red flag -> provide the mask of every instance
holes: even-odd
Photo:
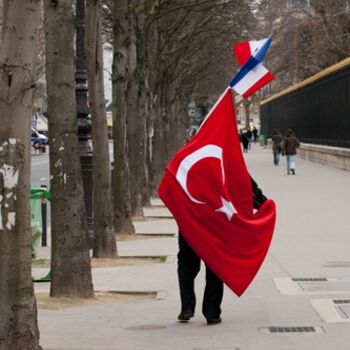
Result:
[[[241,42],[233,45],[233,51],[237,61],[240,65],[244,65],[249,59],[252,55],[252,50],[249,42]]]
[[[267,253],[272,237],[275,221],[275,206],[273,201],[267,200],[256,213],[253,213],[253,197],[250,177],[245,165],[240,146],[230,88],[228,88],[208,115],[198,132],[183,148],[178,151],[168,165],[164,176],[158,189],[159,196],[172,213],[184,238],[215,274],[231,289],[239,296],[246,290],[258,271]]]

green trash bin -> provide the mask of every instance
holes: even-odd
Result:
[[[41,244],[42,232],[42,224],[41,205],[43,200],[51,200],[51,193],[44,188],[32,188],[30,192],[31,216],[32,243],[32,258],[33,260],[37,258],[38,251]],[[43,278],[35,281],[47,282],[51,280],[51,271],[49,274]]]
[[[31,220],[32,242],[32,259],[36,259],[37,257],[39,248],[41,243],[42,231],[42,225],[41,204],[41,200],[39,199],[30,199],[31,211]]]
[[[266,147],[267,145],[267,139],[266,135],[261,135],[263,134],[259,135],[259,143],[261,147]]]

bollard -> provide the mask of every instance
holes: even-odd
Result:
[[[41,243],[42,247],[46,247],[47,245],[47,200],[48,199],[44,198],[42,199],[41,200],[41,206],[42,224],[42,241]],[[45,185],[41,185],[41,188],[47,189],[47,186]]]
[[[261,147],[265,148],[267,145],[267,139],[266,135],[264,135],[260,134],[259,137],[259,143]]]

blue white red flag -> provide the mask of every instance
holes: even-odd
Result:
[[[240,65],[244,65],[249,59],[249,58],[253,56],[260,62],[262,61],[265,55],[271,44],[271,37],[265,39],[257,41],[242,42],[234,44],[233,48],[234,54],[237,60]]]
[[[264,67],[261,63],[267,52],[271,43],[271,38],[267,38],[259,41],[254,41],[239,43],[234,46],[234,53],[239,64],[244,65],[241,69],[235,76],[230,83],[230,87],[245,98],[249,97],[253,93],[274,79],[276,77]]]

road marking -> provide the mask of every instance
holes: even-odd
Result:
[[[346,311],[342,310],[342,304],[335,304],[333,299],[310,299],[310,303],[318,314],[325,322],[330,323],[349,323],[350,320]]]

